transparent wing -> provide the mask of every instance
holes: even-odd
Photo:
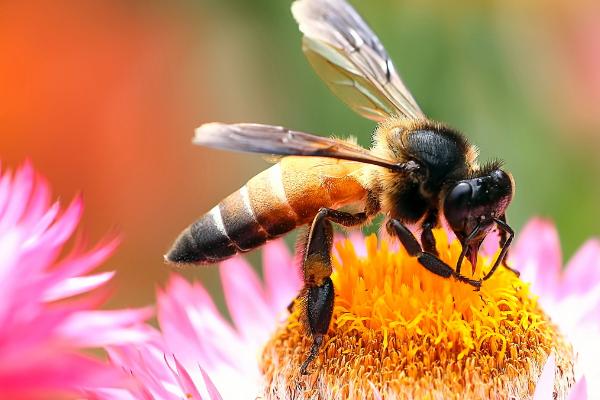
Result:
[[[233,124],[210,123],[203,125],[196,129],[193,143],[199,145],[215,148],[237,151],[268,154],[328,157],[355,161],[377,165],[391,169],[398,169],[398,163],[377,157],[361,146],[339,140],[314,135],[307,133],[291,130],[278,126],[245,123]]]
[[[355,10],[344,0],[298,0],[293,3],[292,12],[303,35],[303,50],[314,69],[336,95],[360,115],[379,122],[390,116],[402,116],[416,119],[425,117],[416,102],[400,78],[383,46],[377,37]]]

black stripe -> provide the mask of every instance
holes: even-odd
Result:
[[[238,191],[225,199],[219,206],[226,233],[241,251],[248,251],[264,244],[269,239],[269,235],[259,224],[254,216],[253,212],[245,206],[241,193]]]
[[[233,242],[226,234],[220,230],[212,214],[210,212],[190,226],[191,234],[201,252],[211,261],[216,261],[224,259],[236,254],[238,250]]]
[[[189,227],[179,236],[166,256],[167,261],[179,263],[213,263],[228,258],[237,253],[237,249],[234,244],[218,227],[213,215],[209,213],[203,216]]]

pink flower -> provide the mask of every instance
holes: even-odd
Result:
[[[158,293],[158,317],[162,333],[151,331],[152,340],[146,345],[110,346],[109,353],[114,364],[130,372],[137,386],[93,394],[99,398],[179,398],[183,397],[205,399],[253,399],[265,393],[265,381],[259,369],[259,361],[265,344],[287,316],[286,307],[296,296],[301,285],[294,261],[281,241],[276,241],[265,246],[263,254],[265,283],[261,282],[249,265],[240,258],[235,258],[222,264],[220,268],[226,301],[233,323],[229,323],[222,317],[205,289],[199,283],[191,284],[178,277],[173,277],[166,289]],[[592,341],[600,325],[597,318],[600,287],[600,246],[597,241],[590,241],[575,255],[563,273],[560,267],[560,247],[554,227],[545,221],[533,220],[524,230],[512,252],[512,264],[519,267],[525,280],[531,282],[533,292],[540,295],[539,302],[572,343],[577,355],[577,384],[570,389],[569,400],[595,398],[599,395],[595,383],[600,377],[594,367],[593,358],[597,350]],[[556,361],[553,354],[548,359],[539,379],[535,394],[536,399],[552,398],[555,388]],[[363,258],[373,253],[372,241],[367,242],[358,235],[353,237],[356,253]],[[374,396],[380,396],[378,389],[370,383]],[[296,398],[304,398],[301,394],[295,393]]]
[[[82,211],[82,203],[79,197],[63,210],[57,202],[50,205],[50,190],[44,179],[36,174],[28,162],[13,175],[9,170],[0,175],[0,355],[0,392],[5,399],[34,398],[81,393],[81,389],[103,385],[124,379],[121,371],[84,353],[84,349],[100,347],[117,342],[132,342],[145,339],[145,333],[133,327],[151,315],[150,309],[105,311],[96,309],[106,297],[106,292],[97,290],[109,281],[115,273],[109,272],[86,275],[101,264],[115,248],[117,241],[111,240],[86,251],[79,242],[64,256],[64,247],[76,228]]]

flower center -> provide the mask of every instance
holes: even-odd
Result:
[[[561,399],[574,382],[572,349],[539,306],[528,285],[507,269],[501,267],[478,291],[452,278],[444,279],[428,271],[402,249],[390,251],[387,241],[371,236],[365,239],[367,257],[358,257],[350,240],[336,243],[339,257],[334,259],[335,307],[331,324],[318,357],[309,368],[312,373],[307,376],[299,375],[299,368],[308,353],[312,342],[302,325],[301,307],[296,307],[284,326],[280,327],[265,347],[261,364],[266,380],[266,398],[372,398],[376,391],[384,398],[531,398],[543,366],[550,353],[554,351],[558,370],[555,381],[555,392]],[[457,241],[449,243],[445,231],[439,229],[435,234],[441,259],[454,266],[462,249]],[[482,277],[496,258],[480,256],[474,272],[475,277]]]

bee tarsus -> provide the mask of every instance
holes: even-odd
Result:
[[[501,250],[490,271],[481,279],[484,281],[490,278],[501,263],[505,267],[519,277],[520,273],[506,265],[506,255],[508,251],[510,245],[514,237],[514,231],[505,221],[504,215],[500,218],[494,218],[494,221],[502,232],[501,237]],[[503,236],[506,239],[502,239]]]
[[[387,224],[388,233],[398,238],[407,251],[410,256],[416,257],[419,263],[429,271],[443,278],[448,278],[453,277],[461,282],[467,283],[472,286],[478,291],[481,286],[481,281],[468,278],[458,273],[436,255],[429,252],[423,251],[423,249],[410,230],[401,222],[394,219],[390,219]]]
[[[302,364],[300,368],[300,375],[309,375],[308,367],[317,356],[323,341],[323,335],[320,334],[313,337],[313,342],[309,354],[305,360]]]

